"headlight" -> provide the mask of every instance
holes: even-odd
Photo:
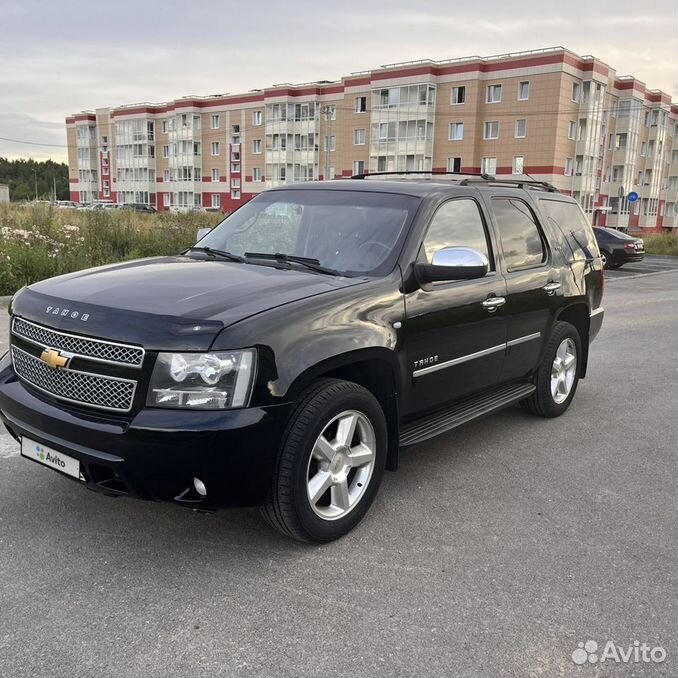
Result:
[[[157,358],[151,379],[147,399],[147,405],[153,407],[210,409],[225,409],[245,406],[248,402],[256,365],[256,352],[252,349],[239,351],[203,353],[160,353]]]

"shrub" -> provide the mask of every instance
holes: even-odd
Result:
[[[661,234],[649,234],[643,237],[646,254],[668,255],[678,256],[678,235],[670,233],[663,233]]]
[[[10,295],[23,286],[42,279],[94,266],[145,257],[176,254],[195,242],[197,229],[205,227],[212,227],[221,219],[221,215],[197,213],[170,213],[148,214],[125,210],[66,210],[43,206],[0,205],[0,295]]]

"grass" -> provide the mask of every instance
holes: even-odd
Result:
[[[3,204],[0,208],[0,295],[10,295],[23,286],[49,277],[104,264],[151,256],[167,255],[177,253],[194,243],[198,228],[214,226],[222,218],[220,214],[178,213],[145,214],[126,210],[100,210],[92,211],[59,209],[48,206],[26,206]]]
[[[650,234],[642,236],[644,242],[645,250],[646,254],[678,256],[678,235],[669,233],[663,233],[661,234]]]

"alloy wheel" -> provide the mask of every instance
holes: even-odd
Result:
[[[552,366],[551,377],[551,393],[554,401],[558,404],[563,403],[568,398],[575,380],[577,367],[577,352],[575,343],[571,338],[567,337],[559,344]]]

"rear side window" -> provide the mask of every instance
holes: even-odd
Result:
[[[448,201],[439,208],[433,217],[423,243],[427,261],[431,263],[434,252],[447,247],[466,247],[471,248],[485,255],[490,263],[490,270],[494,269],[490,252],[484,222],[478,204],[472,199],[462,198]]]
[[[574,260],[591,259],[598,256],[598,249],[593,230],[590,226],[585,215],[577,203],[545,199],[540,199],[540,207],[549,221],[560,230],[564,237]]]
[[[543,238],[535,216],[528,204],[522,200],[515,198],[492,198],[492,205],[500,236],[506,267],[509,272],[533,267],[542,264],[546,259],[546,251]]]

